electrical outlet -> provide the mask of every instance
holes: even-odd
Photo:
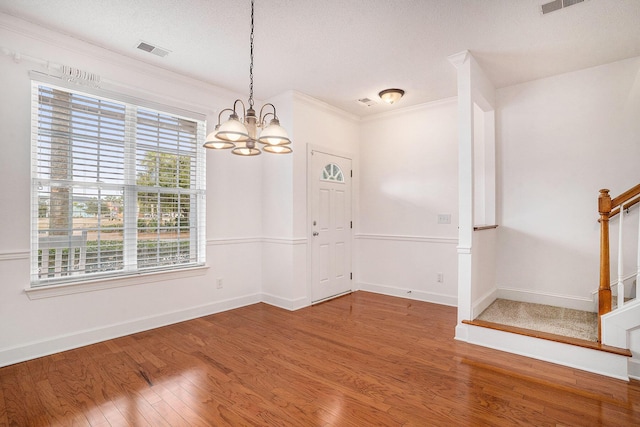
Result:
[[[223,287],[223,280],[222,278],[218,278],[216,281],[216,285],[217,289],[222,289]]]
[[[450,224],[451,222],[451,214],[438,214],[438,224]]]
[[[444,279],[443,281],[443,274],[442,272],[438,272],[437,275],[437,282],[439,283],[443,283]]]

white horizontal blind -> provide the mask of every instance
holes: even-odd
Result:
[[[32,209],[31,283],[36,286],[153,270],[204,264],[204,156],[200,141],[204,139],[204,122],[144,108],[133,104],[103,98],[34,81],[32,87]]]

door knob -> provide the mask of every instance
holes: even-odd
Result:
[[[319,232],[315,231],[313,232],[313,236],[318,236],[319,234]]]

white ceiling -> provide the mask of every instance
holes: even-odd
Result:
[[[255,98],[265,99],[292,89],[304,93],[359,116],[456,96],[456,74],[446,57],[467,49],[471,51],[497,88],[640,55],[640,0],[589,0],[543,16],[538,6],[551,0],[256,0],[254,86]],[[250,0],[0,0],[0,11],[142,61],[248,95]],[[382,105],[376,93],[391,86],[406,90],[406,96],[393,107]],[[163,58],[135,49],[141,40],[171,51],[169,55]],[[367,108],[355,101],[365,97],[378,100],[378,105]]]

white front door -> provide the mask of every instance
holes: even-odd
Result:
[[[351,291],[351,159],[316,151],[311,151],[311,212],[312,284],[312,303],[327,299]]]

